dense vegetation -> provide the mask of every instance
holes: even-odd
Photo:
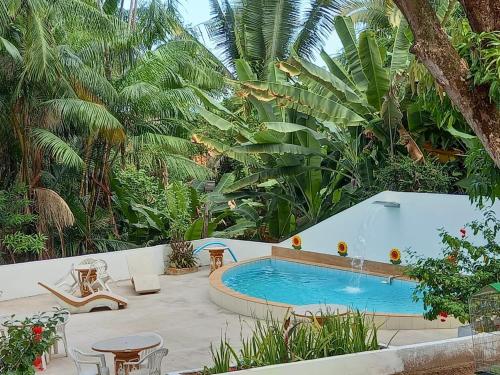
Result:
[[[500,196],[500,171],[466,120],[425,67],[409,52],[414,37],[404,17],[392,1],[311,1],[304,10],[300,0],[210,1],[214,15],[206,27],[217,46],[217,56],[200,43],[197,32],[184,23],[176,0],[150,0],[129,10],[116,0],[7,0],[0,3],[0,260],[10,262],[100,252],[173,240],[183,248],[183,240],[212,235],[277,241],[385,189],[422,192],[467,193],[483,202]],[[432,1],[434,12],[456,50],[470,68],[469,85],[487,89],[488,100],[498,106],[500,95],[500,55],[498,31],[475,33],[458,1]],[[336,32],[344,48],[333,57],[321,49],[327,37]]]

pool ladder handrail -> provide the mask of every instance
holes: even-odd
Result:
[[[234,262],[238,262],[238,261],[232,250],[231,250],[229,246],[228,247],[225,243],[219,242],[209,242],[200,246],[194,250],[193,255],[195,255],[203,250],[209,246],[217,245],[218,246],[222,246],[228,250],[230,254],[234,261]]]
[[[393,278],[394,279],[402,276],[404,275],[391,275],[389,276],[388,277],[386,283],[390,285],[392,285]]]

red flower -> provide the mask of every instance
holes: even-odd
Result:
[[[445,322],[448,316],[447,312],[441,311],[439,314],[441,322]]]
[[[466,236],[466,232],[465,228],[461,228],[460,231],[462,239],[463,238]]]
[[[42,359],[39,355],[38,358],[37,356],[33,362],[33,366],[38,369],[41,369],[42,367]]]
[[[38,342],[40,342],[42,338],[43,328],[42,326],[38,326],[36,325],[32,327],[32,331],[35,337],[35,341]]]

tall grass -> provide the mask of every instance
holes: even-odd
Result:
[[[221,339],[218,349],[211,346],[213,365],[202,370],[204,375],[227,372],[233,369],[243,369],[326,357],[378,349],[377,329],[372,318],[358,311],[352,311],[342,315],[328,313],[310,321],[299,321],[291,324],[289,319],[283,322],[272,319],[256,322],[249,336],[241,339],[241,348],[238,352],[226,339]]]

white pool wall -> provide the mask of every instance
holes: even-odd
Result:
[[[393,247],[402,250],[410,249],[424,256],[437,256],[443,247],[438,230],[442,227],[452,234],[459,235],[459,231],[466,223],[483,218],[483,214],[475,205],[471,203],[468,196],[462,195],[419,193],[408,193],[385,191],[374,196],[340,213],[333,216],[300,233],[303,249],[323,253],[336,254],[338,241],[345,241],[348,245],[348,256],[353,257],[359,256],[369,260],[384,262],[389,262],[389,252]],[[381,204],[374,204],[375,201],[398,203],[400,207],[386,207]],[[490,209],[500,214],[500,202],[496,201]],[[278,245],[291,248],[291,240],[287,239]],[[469,231],[468,235],[474,241],[478,242]],[[403,253],[403,264],[406,257]]]

